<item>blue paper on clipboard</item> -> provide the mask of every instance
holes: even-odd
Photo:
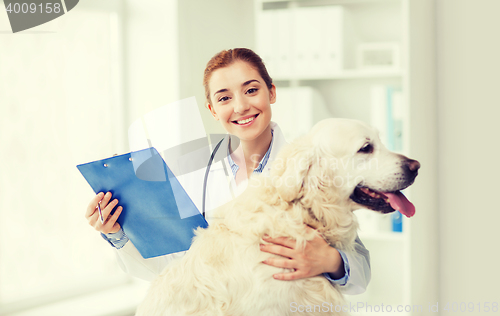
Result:
[[[118,221],[127,236],[144,258],[149,258],[182,251],[188,250],[197,227],[205,228],[209,225],[154,147],[142,150],[76,166],[95,192],[111,192],[123,209]]]

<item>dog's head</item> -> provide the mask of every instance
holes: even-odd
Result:
[[[275,187],[280,197],[287,202],[301,201],[307,203],[311,209],[324,203],[347,206],[351,210],[362,208],[367,208],[384,213],[389,213],[398,210],[408,217],[413,216],[415,211],[414,207],[404,196],[400,191],[411,185],[417,176],[420,166],[419,162],[388,150],[380,141],[377,130],[359,121],[344,119],[327,119],[316,124],[309,134],[297,140],[281,152],[273,165],[271,176]]]

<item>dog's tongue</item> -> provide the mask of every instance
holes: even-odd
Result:
[[[415,213],[415,206],[399,191],[398,191],[394,193],[384,193],[389,199],[390,204],[393,209],[397,210],[408,218],[413,216]]]

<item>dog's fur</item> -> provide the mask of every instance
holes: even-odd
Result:
[[[412,183],[416,175],[407,171],[408,158],[388,151],[380,142],[376,130],[361,122],[343,119],[327,119],[317,124],[310,133],[284,148],[273,163],[270,176],[253,176],[246,191],[237,198],[217,210],[218,219],[206,229],[198,229],[190,249],[183,258],[170,264],[154,282],[144,302],[140,305],[137,314],[141,316],[220,315],[260,315],[292,315],[291,302],[301,305],[343,304],[343,297],[338,288],[321,276],[291,281],[274,280],[272,275],[285,270],[261,263],[272,254],[260,252],[259,244],[264,242],[262,238],[266,233],[271,237],[289,237],[296,240],[298,245],[302,247],[318,233],[334,248],[352,251],[358,225],[353,210],[363,207],[349,198],[359,185],[382,191],[393,191],[403,189]],[[301,313],[301,315],[326,315],[316,309],[316,313]],[[308,233],[304,224],[312,226],[316,230]],[[373,146],[372,152],[367,150],[366,144]]]

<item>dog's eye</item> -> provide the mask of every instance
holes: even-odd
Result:
[[[367,144],[364,144],[362,148],[357,152],[360,153],[364,153],[368,154],[373,152],[374,148],[373,147],[370,143],[365,143]]]

